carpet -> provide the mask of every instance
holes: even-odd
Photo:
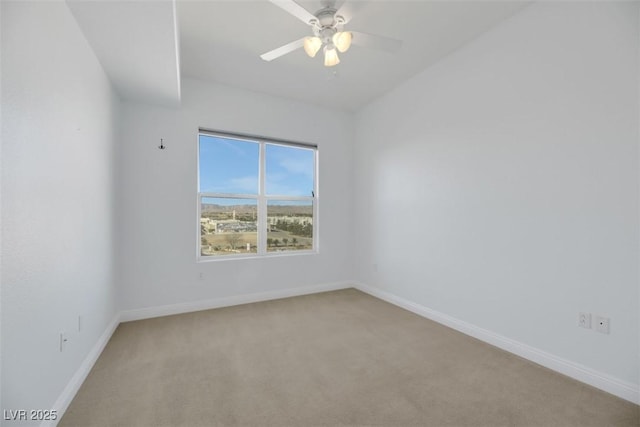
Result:
[[[124,323],[119,326],[58,425],[62,426],[493,426],[640,426],[640,407],[353,289],[349,289]]]

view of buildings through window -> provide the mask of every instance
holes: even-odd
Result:
[[[200,233],[199,252],[201,257],[256,255],[278,252],[314,250],[314,203],[316,199],[315,180],[316,148],[299,145],[292,145],[256,139],[242,138],[201,132],[199,136],[199,221]]]

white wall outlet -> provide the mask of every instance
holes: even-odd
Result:
[[[600,333],[609,334],[610,330],[610,319],[605,317],[599,316],[595,316],[595,330]]]
[[[587,313],[581,312],[580,314],[579,312],[579,317],[578,326],[583,328],[590,329],[591,329],[591,313]]]
[[[63,352],[65,350],[68,339],[66,333],[64,331],[60,333],[59,338],[59,348],[60,352]]]

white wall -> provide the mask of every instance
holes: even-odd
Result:
[[[50,409],[82,362],[115,315],[114,256],[114,156],[116,144],[119,101],[112,90],[109,81],[64,2],[3,2],[2,11],[2,250],[2,409]],[[65,352],[59,353],[59,334],[62,330],[68,333],[69,341]],[[83,315],[83,329],[78,333],[78,315]]]
[[[189,79],[183,81],[181,109],[173,109],[130,103],[125,104],[123,113],[122,190],[121,304],[124,310],[196,301],[344,281],[352,279],[352,179],[351,175],[353,130],[351,113],[341,113],[222,85],[212,85]],[[197,231],[197,135],[199,127],[217,130],[258,135],[317,144],[319,148],[320,254],[259,259],[209,261],[198,263],[196,259]],[[157,149],[161,137],[168,148],[164,150]]]
[[[638,3],[584,2],[543,2],[534,4],[362,110],[357,116],[355,159],[356,278],[369,285],[632,384],[638,384],[638,251],[639,242],[638,81]],[[611,335],[605,335],[576,327],[580,310],[611,317]]]

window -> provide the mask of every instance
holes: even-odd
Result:
[[[274,140],[200,131],[199,135],[198,180],[198,221],[199,233],[198,252],[200,260],[277,254],[314,252],[317,248],[317,204],[316,169],[317,149],[312,146],[274,141]]]

